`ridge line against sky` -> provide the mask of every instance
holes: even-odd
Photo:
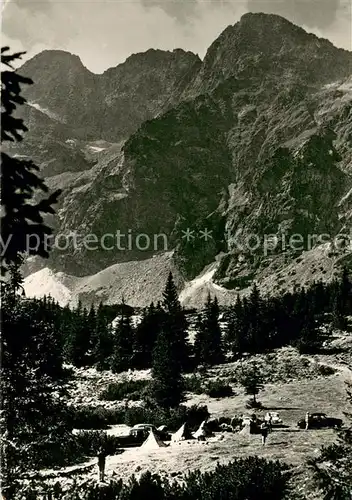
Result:
[[[352,51],[352,7],[351,0],[93,0],[8,0],[2,7],[2,45],[8,45],[14,50],[26,50],[28,59],[44,49],[59,49],[68,51],[79,56],[86,67],[96,73],[100,73],[123,62],[133,53],[144,52],[150,48],[168,50],[179,48],[196,53],[202,58],[211,44],[227,26],[235,24],[247,12],[261,12],[279,14],[310,32],[329,40],[336,46]]]

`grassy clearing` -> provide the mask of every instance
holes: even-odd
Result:
[[[256,412],[258,416],[263,416],[267,410],[278,411],[287,428],[276,429],[269,435],[267,445],[263,448],[259,435],[243,436],[236,433],[219,433],[205,442],[189,441],[146,452],[139,448],[129,449],[118,455],[107,457],[107,478],[128,477],[133,474],[139,475],[147,470],[171,477],[179,477],[183,474],[196,469],[204,471],[213,470],[217,463],[225,464],[237,457],[245,457],[255,455],[270,459],[278,459],[290,464],[296,472],[294,480],[305,498],[318,500],[319,496],[314,496],[310,475],[305,464],[307,459],[318,454],[322,445],[327,445],[335,441],[336,435],[332,429],[303,431],[297,428],[297,421],[303,417],[306,411],[315,412],[323,412],[338,418],[344,418],[343,412],[348,409],[344,380],[352,375],[345,363],[350,341],[341,337],[333,342],[344,349],[342,353],[310,356],[300,356],[295,349],[285,348],[266,355],[255,356],[256,360],[264,371],[265,389],[258,394],[258,400],[262,402],[264,408]],[[240,367],[251,360],[243,360],[225,365],[218,366],[204,373],[189,377],[187,406],[198,405],[206,405],[212,417],[231,417],[254,412],[246,409],[247,396],[237,382]],[[118,376],[90,371],[79,383],[85,386],[91,399],[101,404],[118,406],[117,402],[98,401],[99,393],[111,383],[120,383],[129,380],[149,379],[149,372],[135,372]],[[218,381],[223,385],[230,384],[234,393],[224,398],[214,398],[204,393],[203,387]],[[83,477],[96,477],[96,466]],[[322,369],[320,365],[329,366],[334,370]],[[81,402],[85,401],[84,390]]]
[[[191,470],[200,469],[204,471],[214,469],[216,463],[225,464],[237,457],[244,457],[256,455],[270,459],[278,459],[292,465],[302,475],[298,478],[304,489],[309,478],[307,471],[304,466],[306,459],[319,453],[320,447],[334,442],[336,437],[333,429],[304,431],[297,428],[296,424],[306,411],[320,411],[343,419],[343,411],[348,409],[344,384],[346,373],[344,372],[330,377],[296,381],[278,384],[268,384],[259,397],[265,408],[259,415],[268,409],[279,411],[287,428],[275,429],[269,435],[267,445],[262,447],[260,436],[224,432],[204,442],[192,441],[172,444],[168,447],[146,452],[140,448],[130,449],[121,454],[107,457],[107,477],[128,477],[133,474],[138,475],[147,470],[173,477],[177,477]],[[217,400],[205,395],[194,395],[188,400],[187,405],[200,403],[207,405],[212,416],[216,417],[225,416],[231,417],[246,412],[245,407],[247,398],[241,390],[237,395],[224,399]],[[95,478],[97,473],[94,468],[90,476]]]

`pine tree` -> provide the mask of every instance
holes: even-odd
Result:
[[[91,342],[91,334],[88,322],[88,315],[87,310],[82,307],[81,301],[79,301],[76,308],[71,316],[71,322],[69,330],[69,335],[65,349],[67,358],[74,366],[80,367],[87,364],[87,355]]]
[[[66,429],[60,414],[63,405],[59,397],[55,399],[54,395],[61,396],[55,380],[48,372],[48,346],[56,334],[55,324],[33,318],[32,309],[38,306],[38,302],[21,299],[16,292],[21,289],[22,279],[19,270],[25,253],[48,257],[47,236],[51,234],[51,229],[43,223],[43,215],[55,213],[52,206],[56,202],[60,192],[58,191],[38,202],[34,201],[36,194],[48,193],[47,185],[37,176],[39,169],[32,161],[13,157],[1,151],[1,236],[4,247],[1,257],[1,275],[8,280],[3,280],[1,290],[2,294],[1,375],[0,381],[2,398],[1,415],[2,447],[1,482],[3,495],[9,500],[15,497],[16,481],[25,467],[30,464],[40,468],[40,460],[48,446],[54,447],[58,441],[63,442],[67,436]],[[1,70],[1,105],[1,145],[5,141],[22,141],[21,132],[27,131],[22,119],[13,116],[18,106],[27,102],[21,95],[21,85],[33,83],[30,79],[21,77],[12,67],[12,63],[19,60],[24,53],[8,54],[9,47],[1,48],[1,63],[8,68]],[[32,234],[36,236],[36,244],[28,248],[28,241]]]
[[[12,294],[14,297],[18,294],[25,296],[23,285],[24,281],[20,268],[24,261],[23,255],[18,255],[16,261],[9,263],[7,267],[8,271],[7,280],[2,282],[2,285],[7,294]]]
[[[135,338],[134,349],[136,353],[136,364],[138,368],[150,368],[152,363],[152,355],[156,340],[161,328],[162,315],[162,311],[155,308],[154,304],[152,303],[148,308],[144,309],[142,318],[136,329]]]
[[[212,365],[220,363],[224,360],[221,331],[219,323],[219,307],[216,297],[213,302],[209,294],[199,326],[199,330],[196,341],[198,362],[207,365]]]
[[[202,315],[198,314],[196,319],[195,326],[196,333],[195,335],[193,347],[194,358],[195,366],[199,366],[201,364],[202,360],[202,346],[204,343],[203,332],[204,332],[202,320]]]
[[[170,271],[167,281],[165,289],[163,293],[163,298],[162,307],[164,311],[162,329],[170,335],[170,339],[173,346],[173,356],[180,366],[181,370],[185,369],[189,364],[189,354],[187,338],[187,322],[184,311],[180,304],[178,297],[178,293],[173,278],[172,274]]]
[[[95,327],[93,334],[92,355],[92,359],[93,363],[95,363],[98,370],[104,370],[110,368],[110,362],[114,347],[112,326],[106,322],[101,315],[97,315],[97,319]]]
[[[352,301],[351,294],[352,289],[347,268],[344,268],[341,277],[340,282],[335,283],[334,290],[332,297],[333,304],[332,305],[332,323],[335,328],[343,329],[343,330],[347,329],[348,324],[347,321],[347,315],[351,313],[352,310],[351,305]]]
[[[331,317],[332,321],[332,325],[333,327],[341,330],[345,330],[347,327],[347,321],[343,311],[343,305],[341,301],[341,297],[339,293],[337,292],[335,296],[333,298],[332,311],[332,315]]]
[[[265,337],[264,323],[263,312],[263,302],[258,288],[255,283],[248,299],[247,314],[249,323],[247,335],[248,341],[248,347],[251,352],[260,352],[264,349],[267,344],[267,340]]]
[[[2,349],[1,353],[2,375],[1,379],[2,405],[2,431],[6,431],[2,438],[2,492],[8,491],[6,498],[11,498],[11,488],[15,487],[21,471],[31,467],[38,468],[54,449],[59,450],[63,442],[70,439],[71,432],[68,428],[63,414],[65,407],[60,396],[62,392],[57,376],[63,370],[60,361],[60,353],[55,352],[55,341],[57,333],[54,322],[49,320],[49,315],[43,322],[42,315],[43,311],[40,301],[23,300],[10,294],[2,295]],[[56,353],[59,359],[54,359]]]
[[[294,298],[294,303],[293,307],[292,314],[287,313],[287,323],[288,323],[291,319],[292,324],[292,328],[294,332],[296,339],[300,338],[305,324],[305,320],[307,316],[307,311],[309,302],[306,291],[303,287],[297,294]],[[287,328],[289,325],[287,324]]]
[[[114,344],[113,353],[111,359],[111,368],[113,372],[118,373],[132,368],[134,337],[134,332],[131,323],[131,314],[123,308],[122,313],[120,317],[114,333]]]
[[[94,304],[92,304],[89,311],[88,316],[88,323],[93,331],[97,320],[97,316]]]
[[[308,308],[305,318],[304,326],[303,326],[298,343],[298,346],[300,353],[305,354],[314,353],[318,346],[318,335],[316,327],[313,313]]]
[[[47,236],[52,233],[51,229],[43,223],[43,215],[55,213],[51,205],[56,203],[61,191],[57,191],[37,203],[33,200],[37,192],[47,193],[48,189],[45,183],[38,176],[39,168],[30,160],[11,157],[6,153],[1,152],[1,234],[5,249],[1,254],[1,274],[5,276],[11,263],[19,263],[20,255],[27,252],[32,255],[39,255],[43,257],[48,257],[48,241]],[[21,141],[23,138],[21,133],[28,131],[22,119],[13,117],[18,105],[23,105],[26,101],[21,95],[21,85],[34,83],[28,78],[21,77],[11,65],[22,57],[23,53],[8,54],[9,48],[4,46],[1,50],[1,62],[7,69],[1,71],[1,82],[2,86],[1,99],[2,110],[1,115],[1,144],[5,141]],[[29,249],[28,241],[36,236],[36,245],[32,244]]]
[[[158,336],[153,353],[152,372],[151,395],[156,404],[165,409],[177,407],[183,399],[183,394],[184,388],[180,365],[174,354],[174,344],[169,332],[162,328]]]
[[[244,310],[242,302],[238,294],[235,304],[231,306],[229,311],[226,335],[226,343],[233,353],[233,354],[238,355],[246,351],[247,346],[246,343],[246,337],[247,333],[245,329],[244,316]]]

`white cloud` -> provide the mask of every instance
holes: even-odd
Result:
[[[193,0],[192,9],[188,3],[172,0],[118,0],[98,1],[76,0],[42,0],[38,2],[19,0],[12,0],[5,6],[3,18],[3,40],[10,42],[11,47],[24,49],[31,55],[45,48],[62,49],[79,55],[86,66],[93,71],[100,72],[107,68],[121,63],[132,53],[141,52],[151,48],[170,50],[181,48],[197,53],[202,57],[209,46],[226,27],[238,21],[241,15],[247,11],[247,0],[218,1],[214,0]],[[349,48],[351,43],[350,33],[351,21],[341,8],[336,15],[336,19],[325,29],[315,33],[329,38],[337,45]],[[274,5],[272,0],[261,0],[261,4]]]

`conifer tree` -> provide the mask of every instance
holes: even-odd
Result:
[[[235,355],[241,354],[246,351],[247,347],[247,334],[245,320],[244,316],[245,312],[244,309],[243,304],[238,294],[234,305],[230,307],[228,318],[227,330],[226,335],[226,341],[228,346]]]
[[[249,325],[247,334],[249,351],[253,352],[259,352],[265,347],[266,341],[264,332],[263,311],[263,302],[258,288],[255,283],[248,299],[247,311],[246,312],[248,316]]]
[[[48,444],[53,448],[64,437],[65,429],[60,418],[60,409],[64,404],[57,404],[53,394],[58,391],[55,381],[48,373],[47,347],[48,339],[55,337],[55,324],[33,318],[31,309],[36,302],[21,299],[17,292],[22,287],[22,278],[19,270],[26,252],[44,257],[48,256],[46,236],[51,234],[51,229],[45,225],[43,216],[55,213],[52,206],[57,200],[59,191],[37,202],[34,197],[39,193],[43,196],[49,189],[38,176],[38,168],[32,161],[12,157],[2,150],[1,155],[1,219],[0,224],[1,236],[4,247],[1,253],[1,276],[9,279],[1,287],[2,326],[1,339],[1,377],[0,381],[2,398],[1,413],[1,459],[1,483],[3,495],[10,500],[15,497],[16,481],[23,469],[31,465],[36,467]],[[23,53],[10,54],[7,46],[1,49],[1,145],[5,141],[13,142],[22,140],[22,132],[27,131],[22,119],[13,116],[18,106],[27,102],[21,95],[21,85],[33,83],[30,79],[22,77],[13,69],[12,64],[20,59]],[[36,235],[36,245],[28,248],[29,235]]]
[[[131,314],[127,309],[123,308],[114,333],[114,340],[113,353],[111,359],[111,370],[116,373],[127,370],[132,367],[134,339],[134,332],[131,323]]]
[[[167,281],[165,289],[163,293],[163,298],[162,307],[164,312],[162,321],[163,321],[162,330],[170,336],[170,340],[173,347],[172,355],[180,366],[181,370],[185,369],[189,363],[189,354],[187,338],[187,322],[183,308],[182,308],[178,298],[178,293],[174,282],[172,273],[170,271]]]
[[[96,310],[95,309],[94,304],[92,304],[89,311],[88,316],[88,322],[93,331],[96,324],[97,318]]]
[[[106,322],[101,315],[97,315],[96,323],[94,331],[92,337],[92,361],[95,363],[98,370],[103,370],[109,368],[114,345],[113,340],[113,335],[112,326]]]
[[[6,431],[2,438],[2,484],[3,494],[7,490],[7,498],[11,498],[12,492],[21,471],[33,466],[37,467],[56,450],[71,436],[71,432],[67,427],[64,415],[65,405],[60,397],[61,391],[58,376],[62,371],[61,352],[56,350],[57,329],[47,313],[44,321],[41,301],[24,300],[5,293],[2,297],[2,371],[1,382],[2,404],[2,431]]]
[[[81,301],[79,301],[77,306],[71,316],[71,323],[69,331],[69,336],[67,340],[66,351],[66,355],[68,360],[78,367],[84,366],[87,362],[87,356],[91,343],[91,333],[88,321],[88,313],[86,309],[82,307]]]
[[[318,335],[315,323],[314,315],[308,307],[305,317],[304,325],[302,329],[298,343],[298,348],[302,354],[306,354],[313,353],[317,349],[318,345]]]
[[[344,268],[341,277],[340,282],[336,282],[334,287],[334,291],[332,295],[332,323],[335,328],[343,329],[347,329],[347,315],[351,313],[351,285],[347,268]]]
[[[136,328],[134,349],[136,353],[136,363],[139,368],[150,368],[152,361],[152,355],[156,340],[161,328],[161,319],[162,311],[155,308],[154,304],[152,302],[149,307],[143,310],[143,315],[141,321]]]
[[[201,364],[202,360],[202,346],[204,343],[203,333],[204,331],[202,321],[202,315],[198,314],[196,319],[195,326],[196,332],[194,340],[193,349],[194,358],[195,366],[197,366]]]
[[[333,327],[341,330],[345,330],[347,327],[347,321],[345,316],[343,312],[343,309],[341,301],[341,297],[338,292],[337,292],[335,296],[333,296],[332,313],[331,317],[332,321],[332,325]]]
[[[47,238],[52,232],[50,228],[44,224],[43,216],[54,213],[52,205],[56,203],[61,191],[57,191],[37,202],[33,201],[36,193],[45,194],[49,192],[45,182],[38,177],[39,168],[30,160],[12,157],[1,151],[1,234],[4,245],[4,250],[1,254],[1,274],[5,275],[11,263],[18,263],[21,255],[26,253],[48,257]],[[28,131],[21,118],[15,118],[14,113],[19,105],[23,105],[26,101],[21,95],[21,86],[32,84],[32,80],[22,77],[13,69],[12,64],[20,59],[24,53],[9,54],[9,47],[2,47],[1,52],[1,62],[2,66],[1,75],[1,103],[2,107],[1,116],[1,143],[19,141],[23,139],[22,132]],[[28,246],[28,240],[35,235],[36,239],[36,245]]]
[[[199,337],[196,341],[197,345],[198,362],[207,365],[212,365],[220,363],[224,360],[221,331],[219,323],[219,306],[216,298],[212,301],[209,293],[199,325]]]
[[[167,409],[176,407],[182,402],[184,387],[180,364],[174,355],[174,343],[168,331],[162,328],[158,336],[153,352],[152,373],[151,394],[152,398],[158,406]]]

